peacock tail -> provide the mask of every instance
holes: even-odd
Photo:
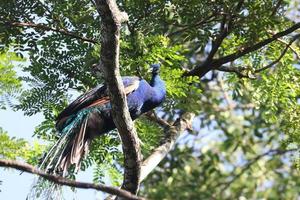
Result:
[[[110,105],[99,107],[91,107],[80,110],[78,113],[71,115],[65,123],[64,127],[59,134],[60,137],[57,141],[51,148],[44,158],[40,166],[41,169],[49,173],[59,174],[63,176],[67,175],[67,170],[71,165],[75,165],[75,169],[78,170],[80,166],[80,162],[83,157],[88,153],[88,149],[92,138],[86,135],[87,125],[91,114],[97,113],[101,116],[104,110],[107,110]]]
[[[80,167],[80,161],[87,155],[90,143],[93,138],[87,135],[87,128],[88,122],[92,115],[98,114],[99,116],[105,115],[110,108],[110,104],[109,103],[100,107],[94,106],[82,109],[77,113],[72,115],[68,117],[61,130],[58,134],[59,138],[51,147],[47,153],[42,159],[38,168],[48,173],[65,177],[68,175],[68,169],[73,165],[76,173]],[[55,200],[61,199],[61,186],[52,182],[46,180],[40,177],[35,181],[32,187],[30,193],[27,197],[28,200],[37,198]]]

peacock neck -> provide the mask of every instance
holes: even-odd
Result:
[[[160,77],[157,73],[156,73],[152,75],[152,80],[151,78],[150,84],[152,87],[156,87],[161,85],[163,82]]]
[[[150,84],[153,88],[155,91],[155,95],[152,97],[155,98],[155,99],[160,101],[160,100],[164,99],[164,98],[166,94],[166,90],[164,81],[162,80],[158,74],[153,74],[152,79],[151,78]]]

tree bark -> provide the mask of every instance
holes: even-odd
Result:
[[[194,119],[195,114],[193,113],[185,113],[179,118],[178,118],[172,126],[170,125],[166,128],[167,124],[166,123],[162,124],[165,126],[164,134],[165,132],[165,137],[161,140],[161,144],[157,147],[147,159],[143,161],[141,169],[141,181],[143,181],[155,168],[165,157],[170,151],[173,147],[176,141],[181,134],[181,133],[187,129],[191,129],[193,119]]]
[[[101,24],[102,28],[101,33],[101,50],[100,63],[97,67],[98,71],[103,71],[105,81],[108,87],[112,108],[112,115],[122,141],[122,145],[124,157],[124,178],[122,186],[122,189],[129,191],[134,194],[136,194],[138,190],[140,181],[140,170],[141,158],[140,147],[138,137],[129,113],[126,98],[122,81],[119,70],[119,47],[120,29],[121,23],[127,20],[127,14],[120,12],[114,0],[96,0],[95,3],[101,18]]]

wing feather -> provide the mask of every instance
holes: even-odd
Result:
[[[68,118],[71,115],[76,114],[79,110],[95,106],[100,106],[110,102],[110,100],[108,94],[108,90],[106,85],[100,85],[95,88],[87,92],[80,96],[67,107],[59,114],[57,118],[56,126],[60,131],[60,128]],[[124,86],[125,94],[127,95],[131,93],[137,89],[139,85],[140,79],[141,78],[135,77],[122,77],[122,79]]]

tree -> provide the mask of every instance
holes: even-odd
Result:
[[[117,2],[121,10],[126,11],[130,20],[122,26],[120,46],[120,66],[121,74],[132,74],[147,78],[148,63],[163,62],[162,78],[167,82],[168,98],[155,115],[151,113],[135,123],[142,145],[142,153],[146,159],[159,145],[170,144],[170,130],[176,126],[175,119],[183,113],[193,113],[197,115],[193,130],[185,131],[184,136],[155,172],[144,181],[141,194],[157,199],[211,198],[233,198],[243,196],[247,198],[296,198],[298,185],[296,168],[298,164],[296,153],[299,145],[299,68],[296,64],[299,59],[299,31],[300,25],[290,13],[299,12],[296,1],[225,0],[221,1],[139,1],[135,0],[125,1],[121,0]],[[70,100],[70,89],[82,92],[103,81],[98,72],[98,65],[92,65],[99,62],[100,37],[105,34],[105,30],[100,31],[99,1],[26,1],[2,1],[0,11],[0,23],[1,43],[6,47],[10,46],[20,56],[28,51],[30,66],[22,68],[32,76],[21,78],[35,87],[23,92],[16,107],[28,115],[43,112],[46,120],[36,130],[36,136],[52,142],[57,140],[54,129],[54,117]],[[123,155],[117,147],[120,143],[115,132],[100,138],[93,143],[90,154],[82,163],[82,171],[91,165],[95,166],[95,182],[103,181],[104,169],[109,172],[111,181],[116,185],[120,184]]]

